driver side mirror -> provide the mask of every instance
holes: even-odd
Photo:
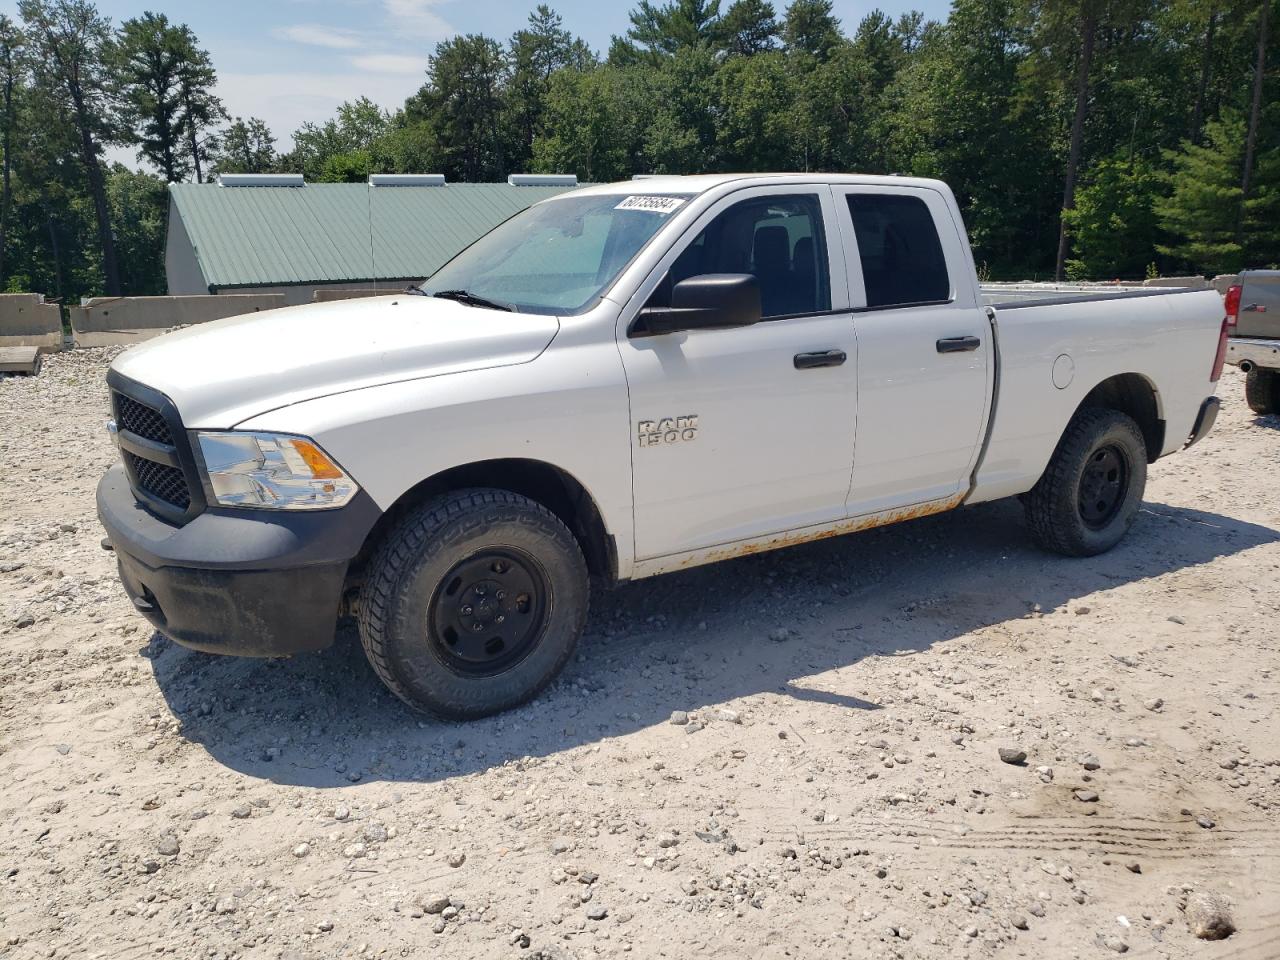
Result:
[[[632,336],[650,336],[690,330],[741,327],[755,324],[763,318],[758,278],[750,274],[705,274],[687,278],[675,284],[671,291],[670,306],[645,307],[639,312],[631,332]]]

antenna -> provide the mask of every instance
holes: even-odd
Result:
[[[378,290],[378,275],[376,265],[376,250],[372,210],[372,201],[375,184],[372,174],[368,181],[366,189],[366,200],[369,235],[371,274],[375,296]]]

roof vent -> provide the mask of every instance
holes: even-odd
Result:
[[[299,173],[269,174],[241,173],[243,174],[219,174],[217,180],[219,186],[228,187],[301,187],[305,185],[303,174]]]
[[[560,174],[510,174],[507,183],[512,186],[529,186],[552,187],[560,186],[577,187],[577,177],[573,174],[564,175]]]
[[[368,186],[402,187],[421,186],[446,186],[445,174],[370,174],[368,178]]]

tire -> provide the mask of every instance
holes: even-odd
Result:
[[[392,531],[373,557],[361,596],[358,631],[370,664],[387,687],[409,706],[448,719],[472,719],[507,710],[533,698],[557,676],[572,655],[585,624],[589,595],[587,567],[576,538],[552,512],[528,498],[499,489],[470,489],[442,496],[409,513]]]
[[[1069,556],[1093,556],[1111,549],[1122,539],[1136,518],[1145,488],[1147,465],[1146,445],[1137,424],[1127,415],[1110,409],[1086,408],[1078,412],[1068,426],[1039,482],[1022,500],[1033,538],[1043,549]]]
[[[1280,412],[1280,373],[1274,370],[1254,368],[1246,376],[1245,396],[1247,404],[1254,413],[1264,415]]]

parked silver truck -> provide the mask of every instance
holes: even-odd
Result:
[[[1263,415],[1280,413],[1280,270],[1251,270],[1240,273],[1239,283],[1232,285],[1226,293],[1226,312],[1230,328],[1227,360],[1246,373],[1246,401],[1254,412]]]

